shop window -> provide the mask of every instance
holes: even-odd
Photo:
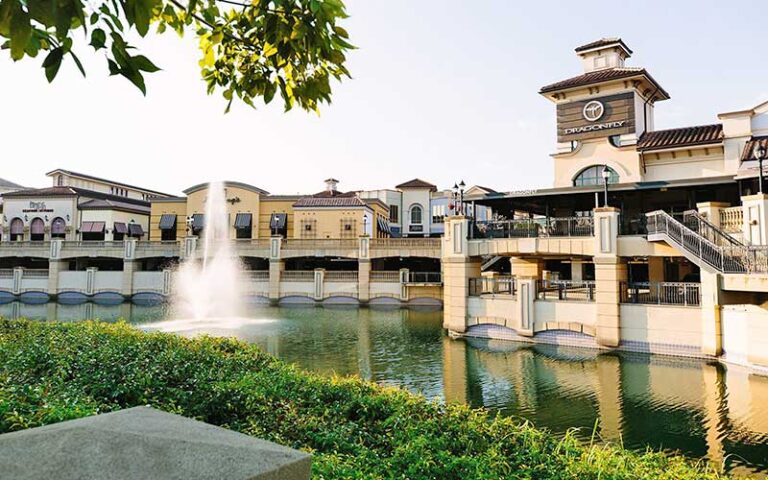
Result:
[[[580,171],[578,175],[574,178],[573,183],[574,186],[586,186],[603,185],[603,180],[602,173],[604,166],[602,165],[594,165]],[[609,173],[608,182],[610,184],[618,183],[619,177],[617,173],[608,166]]]
[[[391,205],[389,208],[389,221],[393,223],[399,223],[399,207],[395,205]]]
[[[52,220],[51,225],[51,238],[57,238],[64,239],[66,232],[66,223],[64,219],[60,217],[57,217]]]
[[[432,205],[432,224],[440,224],[444,223],[445,219],[445,205]]]
[[[19,218],[14,218],[10,224],[10,241],[23,241],[23,229],[24,231],[23,221]]]
[[[410,212],[410,223],[413,225],[422,225],[422,215],[423,213],[421,205],[412,205]]]
[[[44,233],[45,229],[44,223],[42,219],[37,217],[31,221],[30,228],[30,241],[42,241],[46,238]]]

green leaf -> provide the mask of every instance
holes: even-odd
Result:
[[[151,73],[156,72],[161,69],[155,65],[146,57],[142,55],[137,56],[131,57],[131,63],[139,70]]]
[[[198,0],[189,0],[189,3],[187,8],[187,12],[191,14],[191,13],[195,11],[196,6],[198,2]]]
[[[43,62],[42,66],[45,70],[45,74],[47,79],[49,83],[53,81],[57,74],[61,65],[62,60],[63,56],[63,50],[60,46],[50,51]]]
[[[110,74],[110,76],[112,76],[120,74],[120,67],[118,66],[116,62],[111,59],[108,59],[108,66]]]
[[[265,104],[269,104],[272,100],[274,97],[277,90],[277,86],[273,83],[270,82],[266,84],[264,94],[264,100]]]
[[[144,80],[142,74],[137,70],[126,70],[124,69],[120,71],[121,76],[122,75],[134,84],[141,91],[143,95],[146,95],[146,88]]]
[[[22,11],[20,2],[13,11],[10,23],[10,40],[11,56],[14,61],[19,60],[23,58],[26,47],[32,33],[32,29],[29,16],[26,12]]]
[[[76,54],[70,50],[69,53],[72,57],[77,67],[83,76],[84,77],[86,77],[86,73],[84,69],[82,64]]]
[[[12,7],[16,4],[16,0],[0,0],[0,35],[6,37],[10,37],[10,28],[13,9]]]
[[[101,28],[95,28],[92,33],[90,45],[94,47],[95,51],[101,49],[105,47],[106,37],[106,33]]]
[[[338,26],[334,26],[333,29],[336,34],[341,37],[345,39],[349,39],[349,35],[347,31],[343,28]]]

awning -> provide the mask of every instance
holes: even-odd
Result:
[[[18,218],[12,220],[10,227],[10,233],[13,234],[23,234],[23,229],[24,229],[22,220]]]
[[[143,229],[141,225],[139,224],[132,223],[128,225],[128,232],[129,236],[136,237],[140,237],[144,235]]]
[[[381,217],[377,217],[378,230],[383,233],[386,233],[386,227],[385,229],[384,223]]]
[[[103,233],[105,228],[105,222],[83,221],[80,230],[81,233]]]
[[[252,225],[252,213],[237,213],[235,218],[234,227],[237,229],[250,229]]]
[[[30,228],[30,233],[33,234],[44,234],[44,224],[43,220],[39,218],[36,218],[32,220]]]
[[[162,214],[160,219],[159,226],[159,230],[172,230],[176,228],[177,215],[173,214]]]
[[[53,219],[51,226],[51,234],[56,235],[61,235],[65,234],[66,224],[63,218],[57,217]]]
[[[279,230],[284,229],[287,221],[287,213],[272,213],[270,221],[270,228],[273,230]]]
[[[124,235],[128,233],[128,229],[126,224],[122,222],[115,222],[114,225],[114,229],[113,233],[122,234]]]
[[[192,218],[191,226],[193,230],[198,230],[204,228],[204,214],[194,214],[193,213]]]

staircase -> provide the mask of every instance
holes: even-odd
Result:
[[[744,274],[751,273],[768,273],[768,247],[745,245],[707,221],[697,213],[685,212],[682,222],[666,212],[659,210],[647,214],[648,241],[664,241],[677,249],[701,268],[711,272]]]

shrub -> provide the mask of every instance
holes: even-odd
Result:
[[[218,425],[312,453],[314,478],[467,479],[723,479],[712,466],[650,451],[640,454],[605,445],[582,446],[570,433],[560,438],[526,424],[460,405],[445,406],[395,388],[388,388],[354,378],[329,378],[303,372],[262,352],[258,348],[230,339],[204,337],[191,340],[168,334],[140,332],[125,324],[80,323],[70,324],[0,320],[0,433],[7,432],[144,404]]]

